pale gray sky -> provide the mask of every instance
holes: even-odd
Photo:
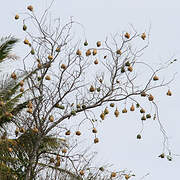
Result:
[[[143,57],[147,62],[151,62],[166,61],[173,57],[179,59],[180,55],[180,2],[177,0],[166,1],[160,0],[135,0],[128,0],[124,1],[120,0],[63,0],[56,0],[51,10],[54,17],[60,17],[66,21],[71,16],[83,25],[85,29],[86,38],[92,41],[104,40],[106,36],[112,33],[129,30],[132,23],[139,32],[147,31],[151,24],[150,46],[145,52]],[[139,116],[127,115],[118,120],[113,117],[104,122],[100,129],[99,138],[100,136],[100,143],[96,145],[95,149],[99,152],[98,158],[103,161],[113,163],[115,167],[131,169],[138,176],[133,179],[138,180],[147,173],[151,173],[144,180],[152,180],[161,179],[165,180],[174,179],[179,179],[180,161],[180,157],[174,157],[172,162],[156,157],[162,152],[162,137],[156,122],[148,122],[145,126],[145,130],[141,141],[136,140],[136,135],[141,128],[139,121]],[[169,136],[172,150],[175,153],[180,154],[180,134],[179,130],[180,124],[179,114],[180,100],[180,76],[178,73],[171,87],[173,95],[170,99],[160,92],[166,92],[161,89],[158,95],[161,97],[158,103],[160,107],[160,118]],[[37,13],[41,12],[52,0],[19,0],[15,1],[9,0],[1,2],[0,20],[1,24],[0,32],[2,37],[11,34],[23,39],[24,35],[20,28],[20,22],[14,21],[14,15],[25,10],[27,5],[32,4]],[[180,65],[178,61],[177,64],[169,69],[164,75],[171,75],[175,72],[179,73]],[[21,49],[19,46],[16,53],[21,56]]]

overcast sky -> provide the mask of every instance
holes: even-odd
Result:
[[[85,27],[85,38],[95,42],[98,40],[104,40],[106,36],[112,33],[124,31],[128,31],[131,23],[140,32],[148,31],[151,25],[150,38],[150,43],[149,47],[145,52],[143,56],[147,61],[156,63],[160,61],[164,62],[173,58],[180,59],[180,2],[177,0],[166,1],[162,0],[123,0],[63,0],[56,0],[51,10],[52,16],[59,17],[66,21],[71,16]],[[127,115],[118,120],[113,117],[108,118],[103,124],[100,129],[99,137],[101,142],[94,148],[99,152],[98,159],[105,162],[109,162],[115,165],[115,167],[131,169],[138,176],[133,179],[139,180],[144,174],[151,173],[144,180],[160,180],[179,179],[180,161],[180,157],[174,157],[172,162],[157,157],[162,151],[162,137],[157,122],[148,122],[145,127],[142,140],[138,141],[135,137],[141,128],[141,124],[138,121],[139,116]],[[178,62],[163,75],[173,75],[173,73],[178,72],[175,80],[170,86],[173,94],[170,98],[161,93],[166,91],[159,91],[160,100],[157,102],[160,107],[160,117],[170,139],[171,148],[173,153],[180,154],[180,133],[179,129],[180,125],[179,111],[180,105],[180,74],[179,76],[180,63]],[[23,39],[24,35],[13,18],[16,13],[21,13],[25,10],[27,5],[32,4],[37,13],[41,12],[52,0],[7,0],[1,2],[0,20],[1,24],[0,32],[2,37],[11,34]],[[16,54],[20,56],[22,53],[18,47]]]

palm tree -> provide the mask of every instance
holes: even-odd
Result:
[[[12,155],[11,150],[10,146],[14,143],[15,143],[15,140],[7,138],[7,128],[13,121],[13,116],[14,116],[24,108],[25,108],[27,104],[26,100],[25,102],[21,102],[20,100],[23,95],[23,93],[17,93],[17,91],[20,85],[18,82],[18,79],[13,79],[8,75],[5,74],[5,72],[1,71],[0,92],[0,135],[1,133],[0,145],[1,149],[0,154],[0,179],[15,179],[15,175],[18,174],[13,170],[16,169],[12,167],[12,164],[16,165],[17,159]],[[14,46],[18,41],[18,39],[11,36],[7,36],[9,37],[1,38],[0,41],[0,63],[6,62],[6,60],[10,59],[14,59],[18,58],[16,56],[11,54],[11,52]]]
[[[14,118],[19,113],[27,106],[29,100],[22,100],[24,93],[18,91],[20,85],[19,78],[12,78],[11,76],[7,75],[2,71],[0,71],[2,77],[0,81],[0,133],[1,137],[0,142],[0,179],[4,180],[13,179],[11,180],[20,179],[25,179],[26,175],[26,169],[28,165],[28,161],[27,156],[32,150],[31,146],[34,140],[36,142],[36,134],[33,133],[31,129],[28,130],[22,134],[18,138],[11,139],[7,137],[7,130],[9,125],[12,126],[12,123],[15,123]],[[11,54],[11,52],[14,46],[19,40],[10,36],[0,39],[0,63],[2,63],[9,59],[16,59],[17,57]],[[60,146],[63,142],[60,139],[47,136],[43,140],[39,153],[45,153],[53,150]],[[24,80],[31,76],[36,69],[28,74],[22,74],[23,80]],[[29,141],[29,137],[31,140],[33,141]]]
[[[6,128],[4,128],[4,124],[5,125],[10,122],[11,122],[12,116],[15,112],[15,109],[17,112],[17,107],[15,107],[16,103],[18,102],[21,95],[15,95],[19,86],[19,85],[17,82],[17,80],[11,79],[7,74],[6,76],[4,72],[1,72],[0,91],[0,131],[4,130],[5,132]],[[14,46],[18,41],[18,39],[11,36],[7,36],[9,37],[1,38],[0,41],[0,63],[2,63],[11,58],[16,58],[16,56],[11,54],[12,49]]]

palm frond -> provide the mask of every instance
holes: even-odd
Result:
[[[17,82],[21,79],[25,77],[26,77],[27,74],[25,73],[20,73],[19,75],[19,72],[16,80],[11,78],[10,75],[6,74],[7,75],[0,76],[0,99],[2,96],[4,100],[9,100],[11,96],[12,96],[16,93],[18,88],[19,88],[20,84]]]
[[[58,170],[60,173],[68,175],[68,176],[74,180],[83,180],[83,178],[70,171],[66,169],[60,168],[55,166],[47,165],[49,164],[37,163],[41,166],[46,167],[56,170]]]
[[[0,179],[3,180],[9,180],[7,179],[16,180],[17,178],[17,176],[15,172],[9,167],[5,164],[4,163],[0,163]]]
[[[6,57],[7,59],[7,57],[11,51],[13,47],[18,41],[19,40],[11,36],[7,36],[9,37],[1,38],[0,41],[0,64]]]
[[[42,147],[43,150],[49,150],[47,151],[52,150],[53,150],[59,147],[63,147],[66,146],[67,147],[68,146],[66,142],[59,138],[52,137],[50,136],[45,136],[43,140]]]

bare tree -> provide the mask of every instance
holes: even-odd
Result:
[[[29,52],[23,59],[23,68],[17,69],[14,75],[18,72],[22,72],[28,75],[23,80],[22,90],[25,101],[29,101],[26,107],[16,115],[12,117],[16,129],[14,138],[10,144],[11,150],[10,155],[17,159],[17,163],[8,165],[16,171],[16,176],[28,180],[45,178],[48,179],[103,179],[128,179],[134,175],[130,172],[126,170],[122,170],[115,172],[110,172],[104,167],[93,167],[91,155],[87,157],[85,152],[80,152],[78,148],[79,142],[74,141],[72,135],[81,136],[81,125],[85,123],[91,129],[94,139],[95,144],[99,142],[97,127],[96,122],[105,120],[109,113],[117,119],[121,113],[138,110],[140,114],[141,123],[145,123],[146,119],[156,119],[164,138],[163,147],[162,158],[166,156],[171,160],[171,153],[168,144],[168,137],[160,121],[156,99],[153,95],[154,91],[163,87],[167,87],[167,95],[171,96],[169,85],[174,78],[174,75],[169,81],[159,78],[161,71],[168,68],[174,61],[169,61],[154,68],[146,62],[143,62],[141,57],[149,44],[149,32],[138,33],[132,25],[131,32],[122,32],[106,38],[105,41],[96,41],[94,47],[89,47],[87,39],[83,42],[77,41],[73,31],[74,26],[82,27],[71,18],[64,26],[60,19],[48,19],[48,13],[51,6],[46,9],[41,17],[37,17],[35,12],[33,6],[28,6],[23,21],[23,29],[26,35],[23,43],[30,48]],[[77,122],[78,130],[71,128],[68,124],[74,121]],[[136,137],[141,140],[141,131]],[[149,104],[149,109],[144,108],[145,104]],[[120,104],[124,105],[124,109],[120,109]],[[15,19],[20,18],[17,14]],[[103,112],[99,109],[104,107]]]

